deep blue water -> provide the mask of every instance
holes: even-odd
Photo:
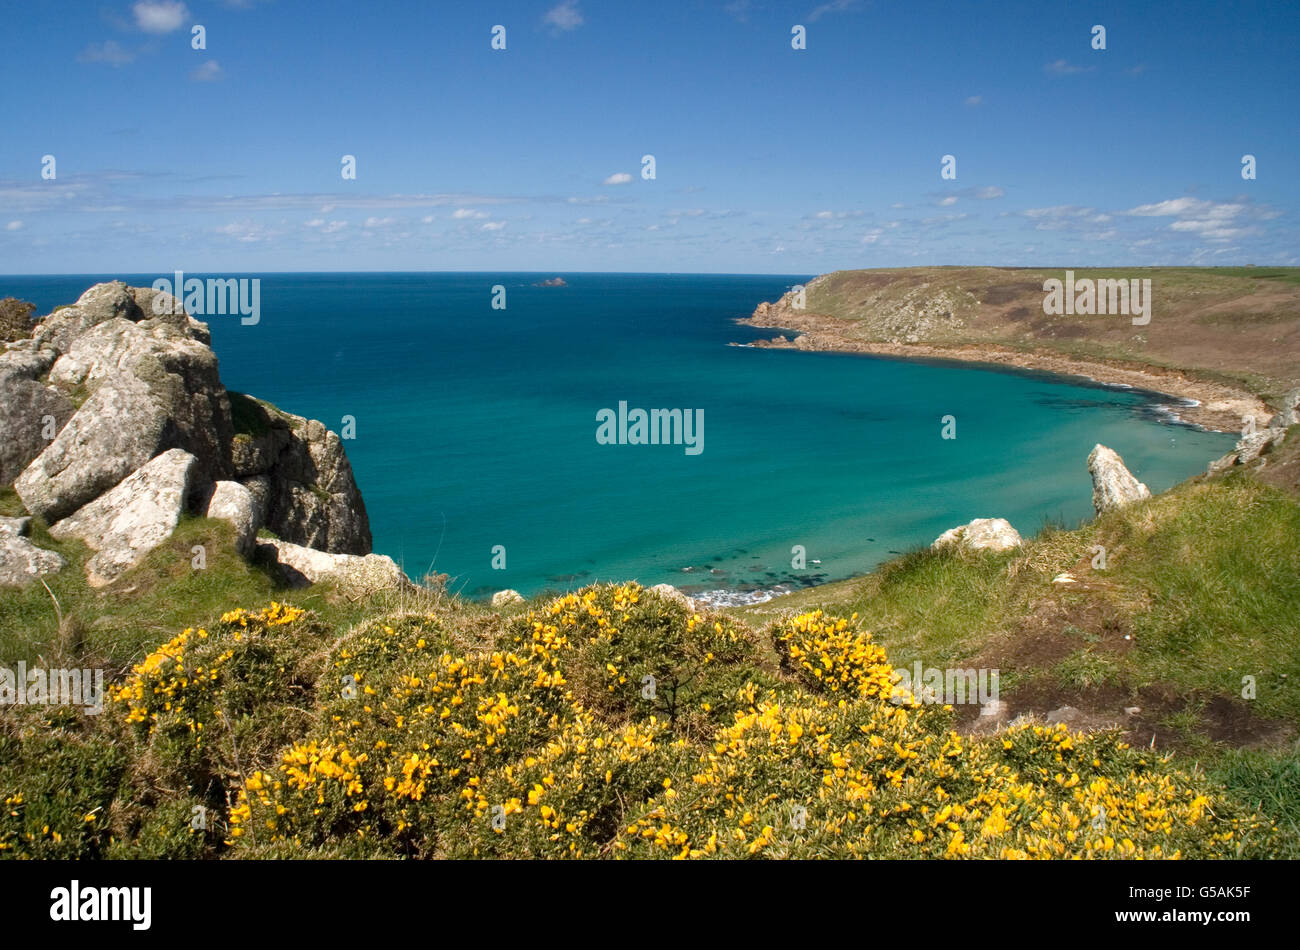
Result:
[[[433,570],[453,575],[453,587],[475,596],[511,586],[527,594],[605,579],[631,579],[705,590],[806,583],[852,576],[974,517],[1006,517],[1027,536],[1051,520],[1071,525],[1091,516],[1091,487],[1084,460],[1097,441],[1117,449],[1133,472],[1157,492],[1193,474],[1232,445],[1233,437],[1175,424],[1150,394],[1064,382],[1036,374],[843,355],[727,347],[766,335],[732,323],[809,276],[565,274],[566,288],[534,286],[550,274],[263,274],[260,323],[246,327],[234,316],[207,316],[225,384],[341,430],[344,415],[356,418],[356,439],[345,443],[369,511],[376,551],[394,556],[414,578]],[[596,413],[622,401],[632,408],[703,409],[703,452],[689,456],[682,445],[600,445]],[[41,313],[73,300],[100,277],[0,277],[0,293],[35,301]],[[507,309],[491,309],[491,287],[506,286]],[[957,419],[957,439],[941,439],[941,416]],[[791,568],[793,545],[806,548],[807,569]],[[506,570],[491,569],[495,545],[505,546]],[[110,275],[147,286],[159,275]]]

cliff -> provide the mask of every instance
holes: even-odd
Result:
[[[1126,314],[1045,313],[1045,281],[1066,279],[1066,269],[971,267],[922,267],[914,268],[838,271],[816,277],[807,284],[802,309],[792,293],[760,306],[744,324],[798,330],[798,338],[762,341],[757,345],[985,362],[1070,374],[1162,392],[1199,403],[1182,414],[1191,421],[1226,431],[1240,430],[1247,415],[1263,426],[1280,407],[1284,394],[1300,385],[1300,268],[1162,268],[1082,269],[1071,272],[1077,280],[1150,280],[1147,322],[1139,325]]]
[[[207,328],[171,297],[154,304],[159,292],[112,281],[89,288],[72,306],[60,307],[34,324],[30,337],[8,343],[0,354],[0,485],[11,485],[27,511],[46,522],[54,539],[78,538],[97,553],[86,564],[87,577],[94,587],[111,583],[169,537],[184,514],[207,515],[233,521],[241,553],[253,555],[258,532],[265,528],[287,543],[339,555],[367,555],[371,550],[371,534],[364,503],[339,437],[321,424],[224,388]],[[38,553],[15,521],[14,530],[0,533],[0,584],[22,584],[63,565],[62,557]]]

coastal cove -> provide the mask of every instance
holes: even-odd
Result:
[[[760,301],[776,299],[805,276],[563,274],[565,285],[542,285],[552,274],[260,274],[260,321],[244,326],[237,315],[207,317],[224,384],[341,431],[350,416],[357,436],[344,444],[368,509],[376,552],[392,556],[413,578],[434,571],[450,574],[452,589],[477,597],[508,587],[528,595],[612,579],[669,584],[722,603],[856,575],[976,517],[1005,517],[1026,537],[1050,522],[1071,526],[1092,515],[1086,457],[1098,441],[1117,450],[1133,473],[1157,493],[1198,472],[1232,446],[1235,437],[1175,422],[1165,397],[1075,380],[833,352],[791,352],[744,346],[773,333],[736,327]],[[597,413],[624,403],[650,411],[669,407],[708,415],[708,438],[698,455],[672,444],[601,444]],[[7,292],[36,302],[41,313],[72,299],[101,277],[6,278]],[[491,309],[492,286],[506,287],[508,308]],[[941,438],[941,418],[956,417],[956,439]],[[791,567],[795,545],[807,551],[805,568]],[[112,275],[145,286],[155,275]]]

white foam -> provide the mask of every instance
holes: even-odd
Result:
[[[697,603],[712,608],[744,606],[768,602],[777,596],[791,592],[792,587],[782,584],[769,588],[746,590],[719,589],[689,594]]]

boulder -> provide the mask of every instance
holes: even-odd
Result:
[[[323,581],[332,581],[349,594],[368,594],[382,590],[411,588],[415,586],[392,559],[384,555],[370,554],[363,556],[326,552],[279,540],[264,540],[257,543],[257,554],[273,562],[286,583],[296,587],[303,587]]]
[[[0,364],[26,378],[34,380],[46,375],[60,354],[52,347],[39,345],[34,339],[23,339],[3,344],[0,348]]]
[[[101,586],[114,580],[171,535],[188,500],[197,458],[181,450],[172,448],[145,464],[112,489],[56,524],[50,531],[58,539],[79,538],[97,553],[86,564],[87,577],[92,586]]]
[[[75,409],[73,402],[56,388],[42,381],[40,377],[48,371],[57,355],[54,350],[23,347],[8,350],[0,355],[0,484],[10,484],[49,446],[51,441],[73,416]]]
[[[259,507],[253,495],[247,487],[238,482],[223,480],[216,483],[206,507],[206,517],[227,520],[236,528],[236,548],[242,556],[248,557],[253,554],[258,530],[262,524],[258,519]]]
[[[1281,427],[1274,427],[1270,423],[1270,427],[1259,430],[1239,440],[1233,450],[1211,463],[1206,470],[1211,475],[1219,474],[1238,466],[1252,466],[1257,468],[1266,465],[1266,460],[1262,458],[1285,441],[1288,429]]]
[[[221,381],[207,326],[191,317],[175,296],[114,281],[89,288],[74,305],[56,310],[36,325],[31,338],[7,344],[0,353],[0,483],[11,482],[29,511],[55,525],[94,503],[159,456],[176,449],[196,459],[187,490],[205,512],[216,496],[217,511],[237,524],[240,550],[254,551],[257,527],[265,526],[286,541],[334,553],[368,555],[372,542],[366,510],[340,438],[320,424],[235,393],[237,413]],[[96,565],[111,574],[117,561],[106,552]]]
[[[128,286],[119,280],[95,285],[84,292],[74,305],[57,309],[38,323],[32,337],[42,345],[51,346],[61,352],[65,352],[81,334],[100,323],[119,318],[132,322],[143,319],[145,315]]]
[[[91,287],[73,307],[57,311],[38,324],[33,344],[61,353],[49,369],[49,385],[64,396],[88,393],[79,409],[67,413],[55,436],[15,479],[15,487],[30,511],[53,523],[97,497],[157,455],[170,448],[181,448],[198,458],[205,478],[217,480],[230,474],[229,445],[233,434],[228,397],[219,379],[217,359],[207,343],[206,330],[183,311],[152,315],[137,303],[137,293],[148,304],[158,295],[116,282]]]
[[[979,711],[979,717],[983,719],[990,719],[1000,722],[1005,722],[1010,720],[1010,708],[1006,702],[998,699],[990,699],[982,705]]]
[[[1300,388],[1288,391],[1282,398],[1278,411],[1269,422],[1269,429],[1284,429],[1300,422]]]
[[[0,525],[0,586],[24,586],[43,575],[57,572],[66,566],[66,561],[60,554],[37,547],[16,530],[11,531]]]
[[[231,460],[237,477],[252,489],[252,479],[263,478],[261,492],[265,509],[265,527],[286,541],[334,553],[365,554],[371,551],[372,539],[365,505],[338,435],[319,422],[291,414],[246,396],[237,395],[242,425],[253,431],[237,434],[232,443]]]
[[[16,479],[13,486],[29,511],[53,523],[96,499],[164,450],[169,430],[166,408],[154,401],[145,385],[137,380],[123,378],[102,384],[77,411],[53,440]]]
[[[31,517],[14,517],[0,516],[0,534],[8,534],[15,537],[23,537],[28,535],[30,529]]]
[[[1256,432],[1239,440],[1234,450],[1238,458],[1238,464],[1247,464],[1254,461],[1271,449],[1279,445],[1285,440],[1286,430],[1282,428],[1269,428],[1256,431]]]
[[[673,586],[665,583],[648,588],[648,592],[658,595],[662,598],[678,603],[690,612],[694,613],[696,609],[695,601]]]
[[[208,344],[194,337],[183,310],[178,316],[164,315],[133,323],[121,318],[100,323],[79,336],[51,368],[49,382],[68,391],[79,386],[92,392],[104,381],[126,379],[143,384],[153,401],[166,413],[172,430],[167,447],[183,448],[198,458],[204,471],[219,479],[230,475],[229,446],[234,434],[229,399],[219,377],[217,357]]]
[[[1115,510],[1150,497],[1150,492],[1146,485],[1138,481],[1127,469],[1117,452],[1098,443],[1088,457],[1087,463],[1093,484],[1093,502],[1095,511],[1099,515],[1108,511]]]
[[[491,599],[491,606],[494,608],[504,608],[516,603],[521,603],[525,600],[520,593],[512,589],[506,589],[494,593]]]
[[[1049,712],[1045,717],[1045,721],[1050,724],[1065,724],[1070,725],[1078,722],[1083,718],[1083,714],[1076,707],[1065,705]]]
[[[1019,547],[1022,543],[1021,537],[1011,524],[1004,518],[977,518],[965,525],[947,530],[933,542],[932,549],[939,550],[954,546],[967,551],[1004,551]]]
[[[271,491],[270,479],[263,475],[243,479],[239,482],[249,491],[254,508],[254,520],[259,530],[266,524],[267,513],[269,509],[269,502]]]

